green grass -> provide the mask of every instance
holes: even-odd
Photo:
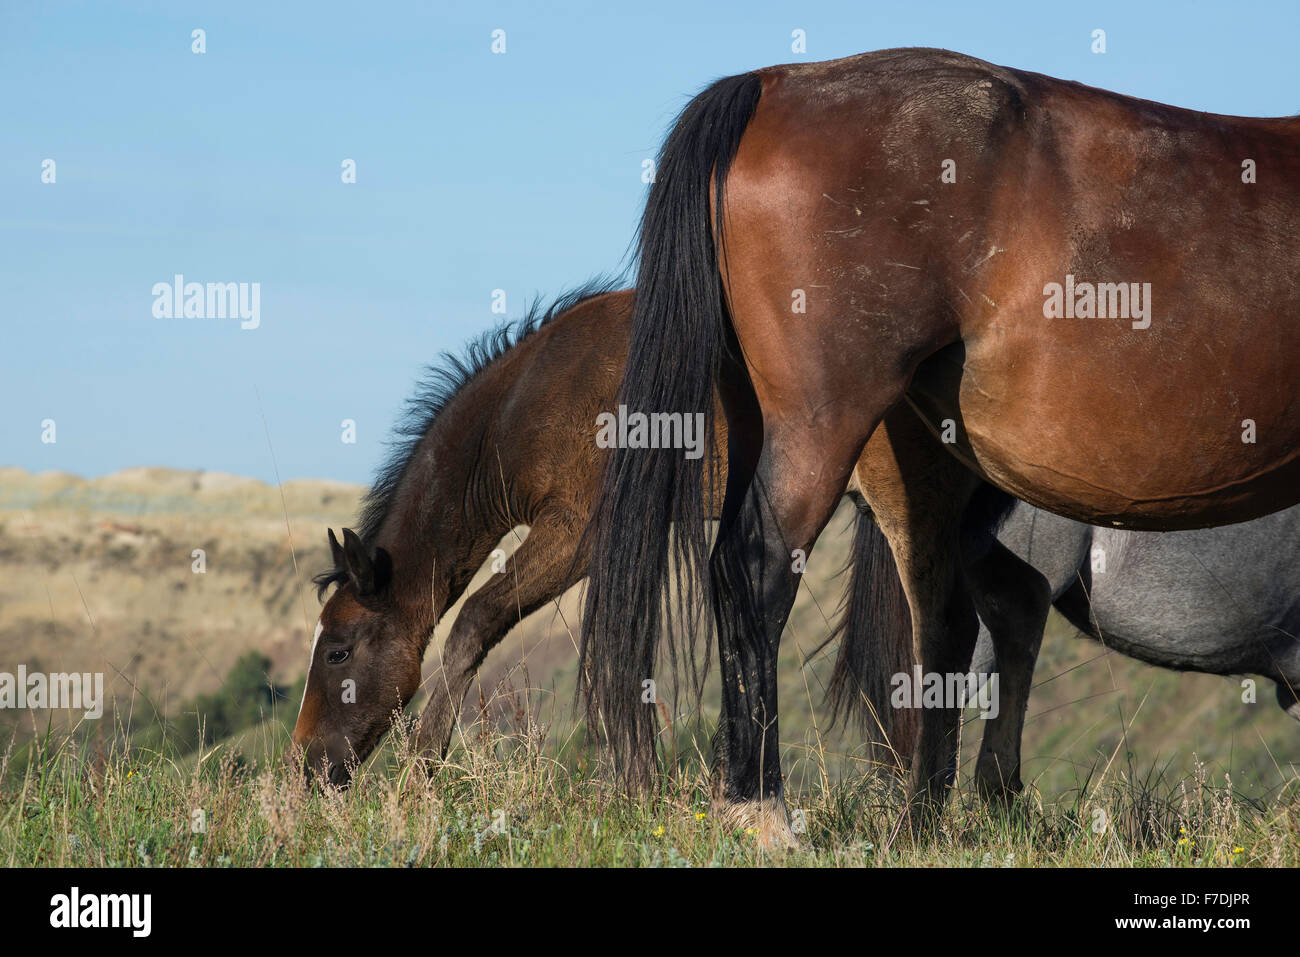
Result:
[[[874,775],[825,773],[787,796],[805,822],[799,849],[770,853],[749,833],[719,824],[709,812],[708,785],[698,757],[688,749],[659,795],[643,802],[624,798],[589,750],[573,742],[559,746],[531,721],[512,734],[472,727],[447,762],[431,767],[410,753],[406,736],[397,733],[345,792],[308,790],[277,756],[285,744],[284,724],[273,719],[235,745],[228,743],[183,757],[117,744],[107,753],[48,736],[31,744],[27,761],[15,762],[12,748],[0,771],[0,860],[10,866],[766,866],[1295,866],[1300,863],[1300,781],[1263,801],[1247,798],[1202,770],[1188,779],[1169,779],[1158,769],[1115,765],[1085,774],[1076,789],[1045,803],[1031,792],[1008,811],[991,807],[958,787],[935,834],[918,839],[898,825],[904,802],[896,782]]]
[[[968,711],[959,781],[935,834],[916,839],[900,824],[906,806],[899,781],[872,772],[852,728],[828,728],[820,700],[828,658],[801,670],[797,642],[787,644],[781,730],[789,806],[803,826],[798,849],[779,853],[760,847],[755,835],[713,820],[706,772],[710,729],[683,717],[663,734],[669,765],[659,795],[644,801],[627,800],[571,715],[571,662],[554,674],[546,688],[531,686],[524,664],[495,687],[471,696],[450,761],[431,766],[410,753],[405,733],[392,734],[346,792],[308,790],[283,761],[302,683],[284,688],[268,678],[265,660],[253,653],[235,662],[219,692],[187,703],[165,722],[147,699],[120,703],[91,729],[12,738],[0,758],[0,862],[9,866],[1119,866],[1300,866],[1300,775],[1293,760],[1295,725],[1279,711],[1237,707],[1235,683],[1150,669],[1121,659],[1095,666],[1090,679],[1073,666],[1080,654],[1095,655],[1095,646],[1051,635],[1039,689],[1026,730],[1026,794],[1010,809],[990,806],[970,792],[969,776],[983,724]],[[1160,747],[1172,738],[1186,740],[1189,715],[1199,724],[1204,753]],[[1189,694],[1196,677],[1210,693]],[[718,711],[712,690],[702,713]]]

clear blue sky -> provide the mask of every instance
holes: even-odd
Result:
[[[0,463],[93,476],[136,464],[215,469],[273,479],[262,410],[283,478],[310,476],[369,481],[396,413],[423,364],[493,324],[491,290],[504,289],[511,318],[536,294],[549,297],[597,273],[619,270],[645,194],[640,168],[687,97],[716,77],[783,61],[824,59],[892,46],[932,45],[1185,107],[1251,116],[1300,113],[1300,2],[1200,3],[743,2],[565,3],[69,3],[2,0],[0,15]],[[261,282],[261,326],[245,332],[235,320],[154,319],[152,287],[178,273],[193,281]],[[1107,30],[1107,53],[1089,52],[1095,27]],[[357,421],[357,444],[339,441],[344,418]],[[791,53],[791,31],[806,30],[807,54]],[[358,163],[355,186],[339,179],[345,157]],[[41,421],[57,422],[57,443],[41,443]],[[56,184],[41,183],[42,160],[56,160]],[[194,28],[206,30],[206,54],[190,52]],[[491,53],[491,32],[506,30],[506,54]]]

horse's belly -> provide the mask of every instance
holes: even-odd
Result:
[[[1015,342],[1003,337],[996,342],[952,346],[921,365],[907,394],[914,408],[955,454],[990,481],[1027,502],[1089,524],[1141,529],[1189,529],[1245,521],[1300,502],[1300,439],[1285,407],[1267,392],[1241,382],[1234,388],[1169,379],[1139,378],[1133,355],[1120,362],[1114,354],[1103,355],[1096,342],[1044,343],[1042,339]],[[1259,420],[1246,414],[1253,407]]]

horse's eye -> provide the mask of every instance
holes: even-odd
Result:
[[[326,656],[326,662],[332,665],[339,664],[347,660],[350,654],[349,650],[344,649],[331,651]]]

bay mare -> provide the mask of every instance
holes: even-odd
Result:
[[[915,647],[925,672],[964,672],[977,636],[973,590],[1005,576],[1018,557],[994,544],[971,568],[963,568],[962,516],[982,480],[1042,508],[1091,524],[1149,530],[1193,529],[1250,520],[1300,500],[1300,405],[1294,372],[1300,356],[1300,117],[1259,119],[1197,113],[939,51],[913,49],[773,67],[717,81],[687,105],[664,144],[642,222],[629,358],[617,399],[631,410],[712,414],[716,389],[729,427],[726,495],[711,557],[701,491],[719,478],[711,463],[653,450],[615,449],[589,525],[591,568],[582,627],[582,673],[590,714],[601,714],[622,770],[636,784],[651,770],[656,715],[636,705],[636,690],[676,628],[667,592],[699,588],[713,605],[723,693],[713,779],[715,809],[773,839],[790,839],[781,768],[775,665],[779,640],[799,582],[790,555],[810,551],[853,472],[896,557],[912,616]],[[914,826],[932,822],[954,773],[960,716],[955,708],[926,708],[912,772]],[[948,440],[935,452],[890,427],[889,412],[905,403],[922,429]],[[1098,301],[1097,290],[1123,284],[1132,301]],[[669,578],[672,553],[685,555],[684,574]],[[1061,308],[1065,288],[1078,295],[1072,310]],[[1267,176],[1243,177],[1246,160]]]

